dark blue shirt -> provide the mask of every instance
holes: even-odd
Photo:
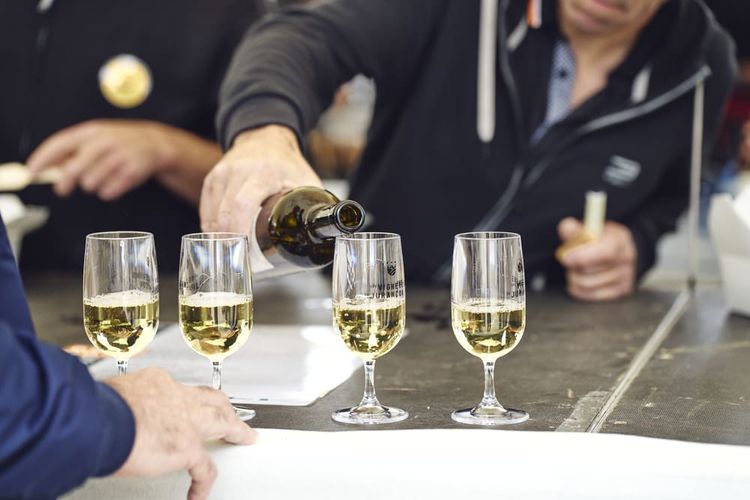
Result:
[[[83,483],[88,477],[107,475],[117,470],[127,458],[133,445],[135,430],[134,418],[129,408],[116,392],[106,385],[94,381],[83,364],[58,348],[37,341],[16,263],[8,241],[5,226],[0,219],[0,498],[36,498],[55,497]]]

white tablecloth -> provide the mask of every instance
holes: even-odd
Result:
[[[221,499],[396,499],[479,498],[538,499],[732,499],[748,498],[750,490],[750,447],[690,443],[620,435],[492,430],[455,429],[451,430],[367,431],[328,433],[261,429],[257,445],[245,447],[214,445],[211,452],[220,473],[210,498]],[[187,473],[176,473],[165,477],[148,479],[112,478],[93,480],[66,498],[70,500],[148,498],[161,499],[184,498],[189,485]]]

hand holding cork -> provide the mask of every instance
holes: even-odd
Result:
[[[607,196],[606,192],[600,191],[588,191],[586,194],[583,228],[576,231],[571,230],[570,233],[574,233],[572,237],[563,240],[563,244],[558,248],[555,254],[557,259],[562,262],[565,255],[571,250],[581,245],[598,240],[601,236],[605,225]]]
[[[635,287],[637,250],[630,230],[622,224],[606,220],[606,192],[588,192],[586,198],[583,223],[575,218],[565,218],[557,225],[562,244],[555,253],[556,259],[565,267],[568,292],[574,297],[582,300],[595,301],[616,299],[632,293]]]

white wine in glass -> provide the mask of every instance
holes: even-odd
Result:
[[[452,327],[459,344],[468,352],[484,360],[494,360],[507,354],[514,349],[522,337],[525,329],[526,310],[524,304],[503,303],[499,304],[486,303],[480,302],[468,302],[460,305],[452,303]]]
[[[233,233],[198,233],[182,236],[179,275],[179,322],[183,337],[191,349],[211,361],[213,370],[212,385],[213,389],[222,390],[222,363],[226,357],[238,351],[247,341],[253,325],[253,301],[248,237],[244,235]],[[252,409],[235,406],[236,415],[243,420],[250,420],[257,413]]]
[[[374,360],[384,355],[394,348],[403,334],[405,323],[405,303],[403,299],[395,299],[363,303],[349,302],[338,303],[333,307],[334,323],[348,349],[364,360]]]
[[[117,360],[118,374],[126,374],[129,358],[142,351],[153,339],[158,328],[159,314],[158,275],[153,237],[150,233],[134,232],[106,232],[90,234],[86,238],[83,287],[83,306],[84,328],[89,339],[96,348]]]
[[[158,324],[159,300],[150,293],[131,290],[132,291],[110,293],[93,297],[89,299],[84,299],[84,327],[89,339],[95,347],[115,358],[127,359],[132,356],[141,352],[154,338]]]
[[[252,296],[227,292],[199,292],[192,295],[180,298],[179,303],[180,308],[179,315],[181,328],[185,339],[192,350],[212,361],[221,361],[241,348],[248,339],[253,323],[253,305]]]
[[[397,422],[408,418],[408,413],[402,409],[384,406],[379,402],[375,393],[374,380],[375,361],[393,349],[402,337],[405,326],[405,294],[403,264],[399,235],[391,233],[358,233],[337,238],[334,258],[333,279],[333,323],[347,348],[364,361],[365,375],[365,387],[363,397],[359,405],[335,411],[331,416],[335,421],[351,424],[376,424]]]
[[[496,399],[494,381],[494,367],[497,359],[510,353],[522,339],[526,325],[525,280],[520,236],[514,233],[490,232],[461,233],[455,237],[452,274],[451,306],[452,328],[457,341],[466,351],[482,360],[485,370],[484,397],[475,407],[454,411],[451,419],[461,423],[476,425],[497,425],[519,423],[530,418],[525,411],[504,408]]]

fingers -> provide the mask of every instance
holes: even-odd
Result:
[[[193,452],[189,462],[186,468],[191,477],[192,481],[188,494],[188,500],[203,500],[207,498],[216,479],[218,474],[216,466],[203,446],[197,445]]]
[[[190,388],[196,394],[195,398],[201,403],[197,411],[191,413],[194,427],[203,440],[209,440],[223,439],[227,443],[248,445],[254,443],[257,438],[257,432],[239,419],[225,394],[221,392],[206,387]]]
[[[618,299],[628,295],[634,290],[634,273],[625,266],[621,266],[615,269],[605,272],[601,276],[597,275],[595,279],[588,281],[583,280],[580,275],[576,276],[577,273],[568,273],[568,291],[570,295],[580,300],[589,301],[601,301]]]
[[[629,267],[624,265],[619,265],[614,267],[603,269],[593,273],[588,273],[573,271],[569,271],[567,274],[568,287],[587,294],[592,292],[598,289],[610,287],[618,283],[622,280],[627,277]]]
[[[596,272],[600,269],[605,268],[611,265],[621,257],[621,248],[620,243],[617,239],[611,238],[601,238],[601,239],[582,245],[570,250],[564,255],[562,264],[567,268],[572,268],[588,274]]]
[[[98,196],[105,201],[110,201],[118,198],[139,185],[147,179],[147,175],[144,176],[140,170],[134,165],[123,164],[111,174],[113,175],[106,178],[104,183],[98,191]]]
[[[261,208],[261,204],[270,196],[277,192],[281,191],[283,187],[280,183],[272,182],[262,184],[254,180],[247,180],[234,195],[232,204],[222,205],[221,210],[229,210],[220,215],[220,226],[221,230],[225,230],[243,233],[248,233],[251,227],[251,223],[258,215]]]
[[[102,158],[98,161],[95,168],[90,168],[82,173],[79,184],[83,190],[89,193],[96,193],[102,188],[118,169],[123,169],[124,159],[114,155],[110,155]]]
[[[225,231],[247,233],[250,227],[250,215],[255,213],[263,200],[255,201],[257,197],[256,190],[264,188],[250,178],[242,180],[236,173],[230,176],[237,181],[226,183],[216,217],[216,230],[221,231]],[[238,228],[234,222],[238,218],[243,219],[245,228]],[[244,189],[245,198],[237,195]],[[256,206],[250,208],[251,203]],[[234,171],[239,170],[234,167]]]
[[[80,146],[73,155],[61,165],[60,177],[53,187],[57,195],[63,197],[70,195],[79,183],[82,175],[86,172],[95,168],[95,167],[105,154],[107,149],[98,144],[89,144]]]
[[[199,208],[202,230],[205,231],[216,231],[218,227],[218,216],[219,208],[228,178],[227,171],[228,165],[224,163],[219,163],[208,175],[204,181],[200,198]]]
[[[33,174],[35,174],[44,169],[53,166],[59,165],[67,158],[77,151],[91,133],[90,126],[84,123],[64,129],[52,135],[40,144],[30,156],[27,160],[27,164]]]
[[[147,122],[132,120],[95,120],[72,126],[53,135],[42,144],[28,159],[29,167],[35,172],[53,165],[60,166],[60,178],[54,185],[55,192],[61,196],[69,196],[78,186],[90,193],[97,193],[102,200],[111,200],[138,186],[163,165],[166,147],[162,144],[168,135],[161,134],[153,135],[155,128],[147,126]]]
[[[257,167],[251,168],[240,165],[224,164],[217,168],[214,178],[204,184],[204,194],[205,198],[201,200],[201,216],[205,230],[216,231],[228,231],[246,234],[250,231],[252,219],[257,216],[262,203],[270,196],[282,190],[284,186],[276,176],[263,175],[263,169]]]
[[[32,154],[28,160],[29,167],[34,174],[51,166],[60,166],[60,178],[54,184],[53,188],[57,195],[63,197],[70,195],[79,184],[85,190],[89,192],[95,192],[102,180],[107,178],[115,167],[115,160],[108,157],[111,151],[111,144],[99,135],[93,133],[100,131],[104,125],[93,122],[85,122],[67,128],[54,134],[42,143]]]
[[[562,220],[558,225],[558,233],[562,243],[555,252],[555,258],[564,265],[566,265],[566,257],[570,252],[579,247],[592,241],[593,239],[589,233],[585,230],[583,225],[579,220],[569,217]]]
[[[560,261],[567,271],[567,283],[569,294],[578,299],[593,301],[617,299],[631,293],[635,286],[637,253],[631,232],[626,226],[613,222],[606,222],[601,238],[572,248],[560,256]],[[570,223],[563,220],[558,227],[561,236],[572,234],[574,220]]]
[[[286,127],[274,125],[270,125],[246,131],[237,136],[231,149],[225,154],[224,158],[205,179],[200,200],[200,212],[203,231],[227,231],[247,233],[251,226],[252,219],[257,213],[262,203],[270,196],[283,190],[306,185],[322,186],[320,180],[301,154],[295,133]]]
[[[227,431],[221,438],[227,443],[239,445],[251,445],[256,443],[258,438],[258,432],[247,424],[234,415],[234,418],[231,425],[227,430]]]
[[[136,425],[136,439],[130,454],[116,474],[126,476],[152,476],[186,468],[192,479],[187,498],[201,500],[207,498],[217,478],[217,469],[202,442],[211,439],[223,439],[229,443],[250,444],[255,441],[256,433],[237,418],[226,396],[219,391],[207,388],[188,387],[178,383],[164,370],[151,368],[121,377],[113,378],[106,381],[121,395],[133,412]]]
[[[566,217],[560,221],[557,228],[560,239],[564,242],[574,238],[580,234],[583,229],[583,224],[578,220],[574,218],[570,217]]]

